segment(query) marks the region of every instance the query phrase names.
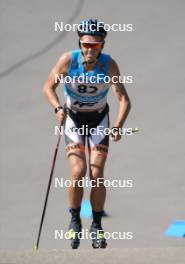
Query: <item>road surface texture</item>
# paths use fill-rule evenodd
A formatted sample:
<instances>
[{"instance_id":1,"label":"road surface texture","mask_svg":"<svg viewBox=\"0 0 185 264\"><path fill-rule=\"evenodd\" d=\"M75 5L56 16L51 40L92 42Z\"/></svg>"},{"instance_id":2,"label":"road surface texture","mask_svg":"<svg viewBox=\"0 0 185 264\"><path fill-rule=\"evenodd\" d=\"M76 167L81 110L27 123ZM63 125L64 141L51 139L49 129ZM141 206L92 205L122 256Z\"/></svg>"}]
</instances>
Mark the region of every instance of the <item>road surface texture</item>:
<instances>
[{"instance_id":1,"label":"road surface texture","mask_svg":"<svg viewBox=\"0 0 185 264\"><path fill-rule=\"evenodd\" d=\"M185 124L184 120L185 106L184 72L185 60L184 12L185 8L185 0L117 0L113 1L53 0L26 1L20 0L2 0L0 4L1 30L0 80L1 92L0 100L1 116L1 126L0 149L1 153L0 174L0 252L0 263L32 263L56 263L79 262L96 263L100 260L106 263L127 263L170 264L185 263L185 241L183 236L176 237L166 236L165 232L175 220L185 220L185 169L184 165L185 149ZM54 128L57 123L52 107L47 103L43 95L43 86L50 70L63 52L78 48L78 40L76 32L54 32L54 21L72 24L87 18L96 18L110 24L133 24L133 32L108 32L104 52L109 53L117 61L122 75L133 76L133 83L125 85L132 103L132 108L124 127L139 127L139 132L129 136L124 136L120 142L111 142L109 154L105 170L105 179L131 180L134 187L107 188L107 198L105 208L109 216L103 219L103 226L106 231L123 233L132 232L132 239L108 239L108 249L100 251L92 251L90 239L83 239L79 251L72 252L66 239L55 238L55 230L67 232L69 221L67 188L54 187L55 178L70 179L70 168L66 157L63 136L58 155L40 242L40 252L31 252L35 245L53 156L57 138L54 134ZM109 115L113 127L119 104L111 90L108 99L111 111ZM92 220L83 218L83 228L88 230ZM63 102L63 88L61 84L57 90ZM90 188L85 188L84 200L88 198Z\"/></svg>"}]
</instances>

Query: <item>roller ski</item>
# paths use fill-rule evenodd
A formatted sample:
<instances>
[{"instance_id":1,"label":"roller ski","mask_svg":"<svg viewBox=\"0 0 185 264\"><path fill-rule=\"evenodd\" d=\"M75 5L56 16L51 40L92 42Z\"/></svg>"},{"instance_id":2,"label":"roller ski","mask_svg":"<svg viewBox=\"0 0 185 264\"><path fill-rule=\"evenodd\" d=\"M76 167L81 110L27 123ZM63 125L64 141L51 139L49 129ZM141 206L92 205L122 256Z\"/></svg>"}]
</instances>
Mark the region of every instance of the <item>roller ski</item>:
<instances>
[{"instance_id":1,"label":"roller ski","mask_svg":"<svg viewBox=\"0 0 185 264\"><path fill-rule=\"evenodd\" d=\"M102 248L106 248L107 245L106 240L104 236L104 231L101 226L96 224L97 223L92 223L90 230L90 232L92 240L92 247L95 249Z\"/></svg>"},{"instance_id":2,"label":"roller ski","mask_svg":"<svg viewBox=\"0 0 185 264\"><path fill-rule=\"evenodd\" d=\"M80 243L81 234L82 228L81 220L79 214L80 211L78 210L70 209L70 211L72 215L71 221L69 227L67 234L68 234L68 238L71 240L71 244L70 244L72 249L77 249L79 247Z\"/></svg>"},{"instance_id":3,"label":"roller ski","mask_svg":"<svg viewBox=\"0 0 185 264\"><path fill-rule=\"evenodd\" d=\"M71 240L71 244L70 244L72 249L77 249L79 247L80 243L80 233L82 229L81 222L82 221L78 222L71 221L68 232L67 231L69 239Z\"/></svg>"}]
</instances>

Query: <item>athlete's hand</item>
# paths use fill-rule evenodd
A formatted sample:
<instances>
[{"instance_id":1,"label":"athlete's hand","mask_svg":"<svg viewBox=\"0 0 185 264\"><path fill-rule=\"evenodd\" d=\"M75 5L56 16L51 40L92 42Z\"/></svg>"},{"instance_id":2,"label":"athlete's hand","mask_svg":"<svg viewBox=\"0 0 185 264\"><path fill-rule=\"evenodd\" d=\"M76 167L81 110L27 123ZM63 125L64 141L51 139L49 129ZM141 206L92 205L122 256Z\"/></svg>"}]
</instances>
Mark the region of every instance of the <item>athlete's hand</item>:
<instances>
[{"instance_id":1,"label":"athlete's hand","mask_svg":"<svg viewBox=\"0 0 185 264\"><path fill-rule=\"evenodd\" d=\"M66 119L67 115L64 111L65 110L61 109L56 113L57 120L58 118L59 123L63 125Z\"/></svg>"},{"instance_id":2,"label":"athlete's hand","mask_svg":"<svg viewBox=\"0 0 185 264\"><path fill-rule=\"evenodd\" d=\"M119 141L121 138L121 134L119 132L120 129L117 127L113 127L112 130L112 132L110 136L110 139L115 142Z\"/></svg>"},{"instance_id":3,"label":"athlete's hand","mask_svg":"<svg viewBox=\"0 0 185 264\"><path fill-rule=\"evenodd\" d=\"M121 135L119 134L114 134L116 135L111 135L111 140L115 142L119 141L121 139Z\"/></svg>"}]
</instances>

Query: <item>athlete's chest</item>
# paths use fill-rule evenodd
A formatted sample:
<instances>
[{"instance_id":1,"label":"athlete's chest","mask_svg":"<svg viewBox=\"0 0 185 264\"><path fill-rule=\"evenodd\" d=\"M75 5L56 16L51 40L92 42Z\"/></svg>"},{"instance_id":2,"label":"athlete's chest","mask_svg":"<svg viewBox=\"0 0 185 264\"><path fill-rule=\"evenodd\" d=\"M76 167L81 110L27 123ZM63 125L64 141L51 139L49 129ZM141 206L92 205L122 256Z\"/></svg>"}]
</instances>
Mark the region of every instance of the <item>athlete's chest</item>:
<instances>
[{"instance_id":1,"label":"athlete's chest","mask_svg":"<svg viewBox=\"0 0 185 264\"><path fill-rule=\"evenodd\" d=\"M72 81L70 85L71 89L76 92L82 94L95 95L102 92L103 90L108 88L109 78L104 70L102 70L97 67L96 68L96 69L90 71L86 71L84 68L80 68L80 67L76 69L75 69L70 72L70 76Z\"/></svg>"}]
</instances>

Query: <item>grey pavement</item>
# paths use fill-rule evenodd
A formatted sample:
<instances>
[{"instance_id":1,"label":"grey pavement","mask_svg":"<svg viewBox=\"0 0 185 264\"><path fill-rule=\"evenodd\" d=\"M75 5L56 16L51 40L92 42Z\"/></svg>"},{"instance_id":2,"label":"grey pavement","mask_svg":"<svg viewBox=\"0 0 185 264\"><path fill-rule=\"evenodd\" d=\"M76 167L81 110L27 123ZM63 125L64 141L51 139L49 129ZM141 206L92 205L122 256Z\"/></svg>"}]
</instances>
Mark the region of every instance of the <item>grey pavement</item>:
<instances>
[{"instance_id":1,"label":"grey pavement","mask_svg":"<svg viewBox=\"0 0 185 264\"><path fill-rule=\"evenodd\" d=\"M38 252L28 251L23 251L14 253L12 252L4 252L0 253L1 263L5 263L12 264L20 263L24 264L33 263L37 264L44 263L48 264L51 263L58 264L69 263L81 263L82 259L83 262L92 264L96 263L119 264L149 264L147 263L154 264L158 263L167 264L184 264L185 254L184 249L180 248L167 248L163 249L157 248L144 248L140 249L136 248L131 249L125 248L121 250L120 249L88 250L59 250L54 250L46 251L42 250Z\"/></svg>"},{"instance_id":2,"label":"grey pavement","mask_svg":"<svg viewBox=\"0 0 185 264\"><path fill-rule=\"evenodd\" d=\"M138 127L140 132L130 136L126 136L118 143L111 142L105 173L107 179L133 180L133 188L108 188L105 208L109 216L102 221L106 231L133 232L133 240L109 240L109 250L96 253L90 251L91 241L82 240L80 253L71 253L85 258L94 254L103 259L106 254L106 259L109 264L109 255L119 254L112 263L140 263L149 257L151 261L146 263L180 263L185 242L184 238L168 237L163 234L174 220L185 220L185 168L184 164L185 152L185 124L184 120L185 106L184 72L185 60L184 16L185 4L184 0L134 0L98 1L62 0L44 1L2 0L0 4L1 35L0 77L1 95L0 99L1 123L0 149L1 153L0 170L0 251L13 253L0 253L0 263L13 263L14 254L16 254L15 263L24 263L22 259L29 262L33 255L30 251L35 245L53 155L57 139L54 133L54 127L57 123L52 108L46 101L43 95L43 85L50 70L63 52L78 48L78 40L75 32L54 32L54 21L61 21L68 23L79 23L83 18L95 17L108 23L133 23L134 32L109 32L104 51L110 54L117 61L122 75L133 75L133 84L126 84L126 88L131 99L132 108L124 127ZM69 241L54 238L55 229L66 231L70 217L68 211L68 198L66 188L55 188L53 180L39 248L46 250L37 255L40 260L46 253L48 263L54 254L47 250L57 249L56 263L66 248L66 260L69 256ZM62 138L54 176L69 179L70 169L65 153L64 143ZM111 127L113 126L119 103L111 91L108 98L110 106ZM90 219L83 219L83 228L89 228ZM63 91L61 85L57 90L63 102ZM88 199L89 189L85 190L84 199ZM162 262L157 262L158 253ZM147 248L160 248L147 250Z\"/></svg>"}]
</instances>

